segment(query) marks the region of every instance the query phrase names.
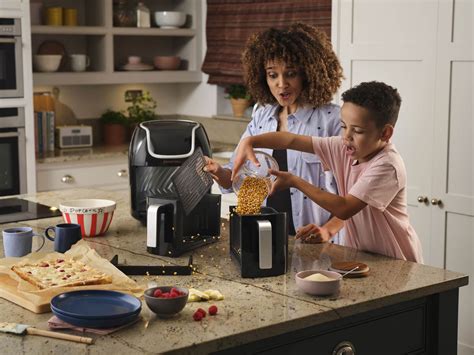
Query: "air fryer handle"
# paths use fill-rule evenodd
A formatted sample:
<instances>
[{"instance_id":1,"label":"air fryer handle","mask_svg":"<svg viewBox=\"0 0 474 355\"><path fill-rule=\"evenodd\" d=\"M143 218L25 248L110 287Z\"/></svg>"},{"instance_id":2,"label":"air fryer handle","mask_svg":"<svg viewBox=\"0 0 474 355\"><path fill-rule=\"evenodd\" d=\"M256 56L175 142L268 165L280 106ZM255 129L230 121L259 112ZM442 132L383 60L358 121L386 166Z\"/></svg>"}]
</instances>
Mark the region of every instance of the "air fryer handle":
<instances>
[{"instance_id":1,"label":"air fryer handle","mask_svg":"<svg viewBox=\"0 0 474 355\"><path fill-rule=\"evenodd\" d=\"M266 220L257 220L258 230L259 259L259 269L271 269L273 263L272 256L273 252L272 247L272 225L270 221Z\"/></svg>"},{"instance_id":2,"label":"air fryer handle","mask_svg":"<svg viewBox=\"0 0 474 355\"><path fill-rule=\"evenodd\" d=\"M172 214L167 213L170 209L172 210L174 206L170 203L166 204L153 204L148 206L147 213L147 247L155 248L158 247L158 240L160 239L162 242L169 239L167 235L172 232L171 228L166 227L172 225L172 221L170 221L166 218L172 218Z\"/></svg>"}]
</instances>

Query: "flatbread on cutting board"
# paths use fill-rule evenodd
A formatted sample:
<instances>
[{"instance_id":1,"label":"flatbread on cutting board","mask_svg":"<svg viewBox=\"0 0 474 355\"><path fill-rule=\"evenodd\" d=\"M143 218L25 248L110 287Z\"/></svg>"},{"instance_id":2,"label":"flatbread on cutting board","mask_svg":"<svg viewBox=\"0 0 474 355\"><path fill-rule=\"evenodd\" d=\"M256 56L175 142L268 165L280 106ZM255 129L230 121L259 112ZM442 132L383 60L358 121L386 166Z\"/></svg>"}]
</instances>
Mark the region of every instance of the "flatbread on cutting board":
<instances>
[{"instance_id":1,"label":"flatbread on cutting board","mask_svg":"<svg viewBox=\"0 0 474 355\"><path fill-rule=\"evenodd\" d=\"M107 284L112 282L112 277L81 262L71 259L53 259L30 264L19 264L15 265L11 268L18 276L41 289L45 289L55 287L68 287L86 285Z\"/></svg>"}]
</instances>

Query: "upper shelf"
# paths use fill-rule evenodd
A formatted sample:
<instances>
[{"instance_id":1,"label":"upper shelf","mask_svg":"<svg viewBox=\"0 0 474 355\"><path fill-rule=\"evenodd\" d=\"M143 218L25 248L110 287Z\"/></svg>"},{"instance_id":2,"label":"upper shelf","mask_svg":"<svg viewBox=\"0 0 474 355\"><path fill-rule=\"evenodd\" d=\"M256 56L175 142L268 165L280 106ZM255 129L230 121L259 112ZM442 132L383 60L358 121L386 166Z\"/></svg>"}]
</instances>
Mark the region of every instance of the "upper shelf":
<instances>
[{"instance_id":1,"label":"upper shelf","mask_svg":"<svg viewBox=\"0 0 474 355\"><path fill-rule=\"evenodd\" d=\"M171 29L149 28L121 27L117 27L109 28L97 26L32 26L31 29L32 34L43 34L66 35L104 35L109 34L127 36L125 35L136 36L149 36L192 37L196 35L196 30L194 29L183 28Z\"/></svg>"},{"instance_id":2,"label":"upper shelf","mask_svg":"<svg viewBox=\"0 0 474 355\"><path fill-rule=\"evenodd\" d=\"M202 73L199 71L191 71L177 70L175 71L153 71L131 72L115 72L111 73L101 72L73 72L33 73L33 80L35 85L74 85L97 84L110 84L133 83L194 83L202 81Z\"/></svg>"}]
</instances>

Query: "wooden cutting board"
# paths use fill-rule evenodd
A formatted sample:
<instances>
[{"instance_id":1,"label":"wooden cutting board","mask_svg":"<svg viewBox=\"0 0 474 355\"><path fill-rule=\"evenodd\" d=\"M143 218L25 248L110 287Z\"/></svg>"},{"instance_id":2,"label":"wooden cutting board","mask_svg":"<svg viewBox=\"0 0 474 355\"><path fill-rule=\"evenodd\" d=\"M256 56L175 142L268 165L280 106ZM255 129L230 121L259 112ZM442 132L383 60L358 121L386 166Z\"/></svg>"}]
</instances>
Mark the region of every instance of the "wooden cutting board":
<instances>
[{"instance_id":1,"label":"wooden cutting board","mask_svg":"<svg viewBox=\"0 0 474 355\"><path fill-rule=\"evenodd\" d=\"M0 297L5 299L18 305L35 313L44 313L51 312L50 305L50 298L45 298L37 302L33 302L30 297L26 294L18 292L17 289L18 282L5 274L0 274Z\"/></svg>"}]
</instances>

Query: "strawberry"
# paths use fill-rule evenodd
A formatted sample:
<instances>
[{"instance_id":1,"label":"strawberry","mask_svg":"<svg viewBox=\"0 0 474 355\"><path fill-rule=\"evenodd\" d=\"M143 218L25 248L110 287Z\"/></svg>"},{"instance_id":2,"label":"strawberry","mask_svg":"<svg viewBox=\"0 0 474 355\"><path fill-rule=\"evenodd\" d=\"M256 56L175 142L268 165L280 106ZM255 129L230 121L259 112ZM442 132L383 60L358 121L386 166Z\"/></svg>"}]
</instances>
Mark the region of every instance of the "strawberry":
<instances>
[{"instance_id":1,"label":"strawberry","mask_svg":"<svg viewBox=\"0 0 474 355\"><path fill-rule=\"evenodd\" d=\"M153 292L153 296L156 297L160 297L162 295L162 291L159 289L157 289Z\"/></svg>"},{"instance_id":2,"label":"strawberry","mask_svg":"<svg viewBox=\"0 0 474 355\"><path fill-rule=\"evenodd\" d=\"M208 310L209 314L212 316L217 314L218 310L217 306L215 305L211 305Z\"/></svg>"}]
</instances>

